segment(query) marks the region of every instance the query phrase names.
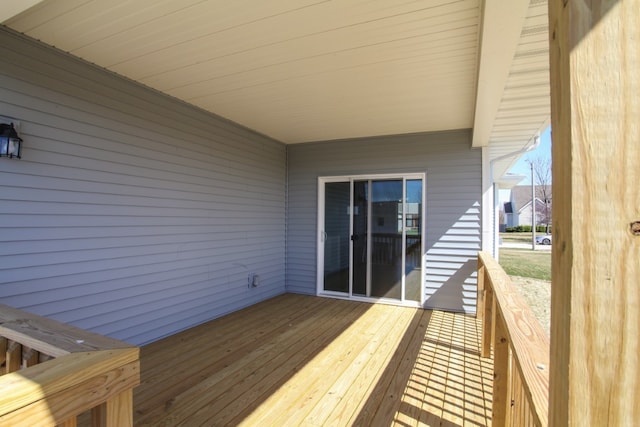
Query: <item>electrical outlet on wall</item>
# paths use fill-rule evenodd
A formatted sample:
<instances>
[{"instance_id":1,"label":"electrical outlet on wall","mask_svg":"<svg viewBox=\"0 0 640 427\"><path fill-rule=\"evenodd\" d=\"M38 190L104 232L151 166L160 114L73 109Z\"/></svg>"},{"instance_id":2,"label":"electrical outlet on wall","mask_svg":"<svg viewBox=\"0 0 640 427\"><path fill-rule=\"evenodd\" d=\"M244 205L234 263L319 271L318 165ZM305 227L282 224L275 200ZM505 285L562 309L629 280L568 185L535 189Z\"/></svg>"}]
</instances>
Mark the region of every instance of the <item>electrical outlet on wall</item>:
<instances>
[{"instance_id":1,"label":"electrical outlet on wall","mask_svg":"<svg viewBox=\"0 0 640 427\"><path fill-rule=\"evenodd\" d=\"M248 278L248 287L250 288L254 287L258 287L260 283L260 278L258 274L254 273L249 273Z\"/></svg>"}]
</instances>

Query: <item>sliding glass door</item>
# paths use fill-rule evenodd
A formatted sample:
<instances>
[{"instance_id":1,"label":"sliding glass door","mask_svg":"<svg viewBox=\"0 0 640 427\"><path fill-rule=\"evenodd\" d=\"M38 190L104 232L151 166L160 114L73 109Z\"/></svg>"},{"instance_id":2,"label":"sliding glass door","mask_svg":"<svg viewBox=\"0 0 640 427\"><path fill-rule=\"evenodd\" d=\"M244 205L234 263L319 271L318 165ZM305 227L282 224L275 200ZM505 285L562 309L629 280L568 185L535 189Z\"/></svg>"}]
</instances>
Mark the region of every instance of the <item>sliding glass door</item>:
<instances>
[{"instance_id":1,"label":"sliding glass door","mask_svg":"<svg viewBox=\"0 0 640 427\"><path fill-rule=\"evenodd\" d=\"M371 248L369 260L371 267L371 289L370 296L382 298L402 299L403 257L402 246L403 226L402 218L403 180L372 180L372 199L370 208L372 220L371 235Z\"/></svg>"},{"instance_id":2,"label":"sliding glass door","mask_svg":"<svg viewBox=\"0 0 640 427\"><path fill-rule=\"evenodd\" d=\"M368 181L357 180L353 182L354 195L353 200L354 206L352 218L353 227L352 232L353 254L353 270L352 274L353 292L356 295L367 296L368 259L367 255L368 251L368 244L369 214L368 216L369 185Z\"/></svg>"},{"instance_id":3,"label":"sliding glass door","mask_svg":"<svg viewBox=\"0 0 640 427\"><path fill-rule=\"evenodd\" d=\"M405 186L404 222L405 226L404 243L404 269L405 291L404 296L406 300L420 302L422 301L423 277L422 262L424 250L423 249L423 179L406 179Z\"/></svg>"},{"instance_id":4,"label":"sliding glass door","mask_svg":"<svg viewBox=\"0 0 640 427\"><path fill-rule=\"evenodd\" d=\"M320 178L319 230L319 264L322 268L319 277L319 293L352 298L372 298L414 304L422 302L423 206L424 193L423 188L424 177L420 175Z\"/></svg>"},{"instance_id":5,"label":"sliding glass door","mask_svg":"<svg viewBox=\"0 0 640 427\"><path fill-rule=\"evenodd\" d=\"M350 182L332 182L325 185L324 227L323 237L324 243L324 291L349 292L349 253L350 247L349 243L350 227L349 223L350 187Z\"/></svg>"}]
</instances>

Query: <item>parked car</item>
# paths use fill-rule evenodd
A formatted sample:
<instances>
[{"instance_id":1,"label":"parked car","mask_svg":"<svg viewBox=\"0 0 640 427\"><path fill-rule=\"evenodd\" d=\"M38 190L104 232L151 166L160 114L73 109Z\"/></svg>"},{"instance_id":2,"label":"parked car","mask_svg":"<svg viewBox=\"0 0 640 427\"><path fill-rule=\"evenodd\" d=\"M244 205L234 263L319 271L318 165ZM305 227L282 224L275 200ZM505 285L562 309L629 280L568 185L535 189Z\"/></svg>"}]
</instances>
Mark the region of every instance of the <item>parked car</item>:
<instances>
[{"instance_id":1,"label":"parked car","mask_svg":"<svg viewBox=\"0 0 640 427\"><path fill-rule=\"evenodd\" d=\"M536 244L547 245L551 245L552 243L552 235L550 234L545 234L543 235L537 235L536 238Z\"/></svg>"}]
</instances>

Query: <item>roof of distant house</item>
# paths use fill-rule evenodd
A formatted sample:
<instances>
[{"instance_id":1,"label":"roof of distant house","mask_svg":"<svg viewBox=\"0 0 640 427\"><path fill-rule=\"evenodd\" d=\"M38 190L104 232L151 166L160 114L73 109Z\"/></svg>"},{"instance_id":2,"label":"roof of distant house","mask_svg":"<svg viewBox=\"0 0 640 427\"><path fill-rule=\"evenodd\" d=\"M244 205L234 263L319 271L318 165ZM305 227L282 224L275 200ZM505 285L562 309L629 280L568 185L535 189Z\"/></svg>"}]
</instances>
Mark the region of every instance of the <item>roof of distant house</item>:
<instances>
[{"instance_id":1,"label":"roof of distant house","mask_svg":"<svg viewBox=\"0 0 640 427\"><path fill-rule=\"evenodd\" d=\"M531 185L519 185L521 186L516 186L511 189L511 200L513 204L512 208L514 211L518 211L531 202ZM543 188L547 190L547 194L551 196L551 186L536 186L535 190L536 194L536 198L539 199L539 203L543 205L543 195Z\"/></svg>"}]
</instances>

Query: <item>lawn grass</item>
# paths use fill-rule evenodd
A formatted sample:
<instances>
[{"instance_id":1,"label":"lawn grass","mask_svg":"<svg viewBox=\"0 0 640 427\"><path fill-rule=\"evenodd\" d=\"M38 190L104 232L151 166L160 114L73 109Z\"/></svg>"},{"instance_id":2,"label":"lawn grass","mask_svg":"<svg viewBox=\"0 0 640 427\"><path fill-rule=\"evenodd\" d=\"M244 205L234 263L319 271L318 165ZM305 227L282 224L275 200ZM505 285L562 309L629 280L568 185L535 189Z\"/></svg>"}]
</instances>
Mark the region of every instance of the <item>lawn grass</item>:
<instances>
[{"instance_id":1,"label":"lawn grass","mask_svg":"<svg viewBox=\"0 0 640 427\"><path fill-rule=\"evenodd\" d=\"M521 243L532 243L532 232L519 232L517 233L513 232L508 233L500 233L500 237L504 242Z\"/></svg>"},{"instance_id":2,"label":"lawn grass","mask_svg":"<svg viewBox=\"0 0 640 427\"><path fill-rule=\"evenodd\" d=\"M551 251L535 251L524 249L519 249L501 248L499 254L499 263L508 275L527 277L542 280L551 280Z\"/></svg>"}]
</instances>

